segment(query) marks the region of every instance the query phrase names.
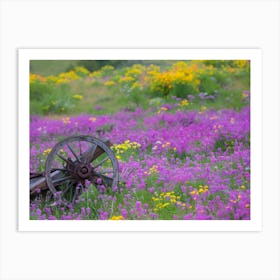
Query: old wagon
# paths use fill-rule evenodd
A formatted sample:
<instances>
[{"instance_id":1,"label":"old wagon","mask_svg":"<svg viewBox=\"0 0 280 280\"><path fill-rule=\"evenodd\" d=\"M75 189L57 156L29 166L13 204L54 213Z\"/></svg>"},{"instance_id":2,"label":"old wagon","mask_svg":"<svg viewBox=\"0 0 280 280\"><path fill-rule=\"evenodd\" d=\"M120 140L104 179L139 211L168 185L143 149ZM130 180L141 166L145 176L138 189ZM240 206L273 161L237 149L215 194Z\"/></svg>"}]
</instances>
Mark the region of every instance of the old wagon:
<instances>
[{"instance_id":1,"label":"old wagon","mask_svg":"<svg viewBox=\"0 0 280 280\"><path fill-rule=\"evenodd\" d=\"M38 193L49 192L54 200L59 200L74 203L87 185L101 186L104 188L109 188L117 186L119 178L118 169L118 162L111 148L112 144L108 139L100 139L87 135L79 135L66 138L57 143L51 150L47 157L45 164L45 170L40 173L30 173L30 198L35 197Z\"/></svg>"}]
</instances>

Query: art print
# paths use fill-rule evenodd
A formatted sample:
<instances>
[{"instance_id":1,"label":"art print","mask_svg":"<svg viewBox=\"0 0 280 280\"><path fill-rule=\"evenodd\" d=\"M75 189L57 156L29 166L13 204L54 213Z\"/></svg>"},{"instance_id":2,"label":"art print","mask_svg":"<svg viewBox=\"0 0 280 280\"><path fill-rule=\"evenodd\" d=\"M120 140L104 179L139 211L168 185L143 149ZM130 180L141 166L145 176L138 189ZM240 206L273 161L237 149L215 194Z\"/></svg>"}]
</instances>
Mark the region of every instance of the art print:
<instances>
[{"instance_id":1,"label":"art print","mask_svg":"<svg viewBox=\"0 0 280 280\"><path fill-rule=\"evenodd\" d=\"M157 222L166 223L175 222L177 227L185 223L194 222L209 223L242 221L252 223L251 136L252 93L252 68L254 64L250 58L232 59L216 59L210 55L208 59L189 58L163 59L126 59L118 56L107 59L33 59L31 54L29 61L29 131L30 139L29 161L29 220L39 222L55 222L64 221L109 223L112 230L122 228L122 224L138 221L146 221L155 231Z\"/></svg>"}]
</instances>

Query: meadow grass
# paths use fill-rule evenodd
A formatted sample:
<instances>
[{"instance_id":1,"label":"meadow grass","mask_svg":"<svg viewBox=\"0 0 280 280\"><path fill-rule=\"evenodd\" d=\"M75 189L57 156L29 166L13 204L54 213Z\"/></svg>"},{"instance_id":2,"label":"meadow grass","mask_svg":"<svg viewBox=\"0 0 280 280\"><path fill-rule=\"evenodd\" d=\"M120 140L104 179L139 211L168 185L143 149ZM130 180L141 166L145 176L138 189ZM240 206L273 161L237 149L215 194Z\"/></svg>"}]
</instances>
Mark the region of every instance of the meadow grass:
<instances>
[{"instance_id":1,"label":"meadow grass","mask_svg":"<svg viewBox=\"0 0 280 280\"><path fill-rule=\"evenodd\" d=\"M69 68L74 67L78 64L76 60L32 60L30 64L30 72L36 74L44 76L57 75L63 72L66 72Z\"/></svg>"}]
</instances>

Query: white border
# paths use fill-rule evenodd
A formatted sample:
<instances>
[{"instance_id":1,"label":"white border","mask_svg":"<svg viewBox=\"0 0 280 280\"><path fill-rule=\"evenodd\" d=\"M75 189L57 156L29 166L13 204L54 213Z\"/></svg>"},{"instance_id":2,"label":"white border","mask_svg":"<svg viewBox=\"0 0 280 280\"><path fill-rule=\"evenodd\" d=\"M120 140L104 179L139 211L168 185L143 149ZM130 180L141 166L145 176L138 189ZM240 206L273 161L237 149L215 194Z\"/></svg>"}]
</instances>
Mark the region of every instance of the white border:
<instances>
[{"instance_id":1,"label":"white border","mask_svg":"<svg viewBox=\"0 0 280 280\"><path fill-rule=\"evenodd\" d=\"M260 49L18 49L18 96L19 100L18 129L19 172L18 177L18 230L21 231L262 231L262 200L261 196L262 192L262 115L262 80L262 58ZM84 59L89 60L110 60L114 59L139 60L154 60L158 59L171 60L182 60L209 59L213 60L224 59L236 59L241 60L245 59L251 61L251 180L251 220L237 221L220 221L215 220L209 221L199 221L195 220L179 221L67 221L43 221L29 220L29 97L29 62L36 59L45 60L80 60Z\"/></svg>"}]
</instances>

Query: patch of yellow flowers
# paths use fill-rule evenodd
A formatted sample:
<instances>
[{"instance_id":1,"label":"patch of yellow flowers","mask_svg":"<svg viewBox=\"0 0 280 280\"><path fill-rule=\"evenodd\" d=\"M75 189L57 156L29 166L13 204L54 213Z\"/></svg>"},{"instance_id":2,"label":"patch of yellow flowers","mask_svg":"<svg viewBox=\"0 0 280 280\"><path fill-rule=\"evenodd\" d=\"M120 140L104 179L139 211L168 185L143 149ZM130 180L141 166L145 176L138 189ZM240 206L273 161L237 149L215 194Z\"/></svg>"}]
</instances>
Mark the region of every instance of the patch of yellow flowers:
<instances>
[{"instance_id":1,"label":"patch of yellow flowers","mask_svg":"<svg viewBox=\"0 0 280 280\"><path fill-rule=\"evenodd\" d=\"M77 66L76 68L75 66L75 72L84 76L86 76L90 74L90 73L86 68L81 66Z\"/></svg>"},{"instance_id":2,"label":"patch of yellow flowers","mask_svg":"<svg viewBox=\"0 0 280 280\"><path fill-rule=\"evenodd\" d=\"M57 78L56 83L60 84L63 83L68 83L74 80L78 80L80 78L76 73L76 72L72 70L72 71L67 72L59 74Z\"/></svg>"},{"instance_id":3,"label":"patch of yellow flowers","mask_svg":"<svg viewBox=\"0 0 280 280\"><path fill-rule=\"evenodd\" d=\"M121 216L112 216L110 220L124 220L123 216L119 215Z\"/></svg>"},{"instance_id":4,"label":"patch of yellow flowers","mask_svg":"<svg viewBox=\"0 0 280 280\"><path fill-rule=\"evenodd\" d=\"M47 156L52 150L52 148L48 148L44 150L42 154L43 156ZM59 150L59 151L61 155L65 156L66 155L67 155L65 151L62 149Z\"/></svg>"},{"instance_id":5,"label":"patch of yellow flowers","mask_svg":"<svg viewBox=\"0 0 280 280\"><path fill-rule=\"evenodd\" d=\"M137 82L134 82L131 87L131 89L142 89L142 87L141 83Z\"/></svg>"},{"instance_id":6,"label":"patch of yellow flowers","mask_svg":"<svg viewBox=\"0 0 280 280\"><path fill-rule=\"evenodd\" d=\"M40 75L31 73L30 76L30 84L34 83L38 81L38 82L42 82L42 83L46 82L47 79L44 77Z\"/></svg>"},{"instance_id":7,"label":"patch of yellow flowers","mask_svg":"<svg viewBox=\"0 0 280 280\"><path fill-rule=\"evenodd\" d=\"M43 151L43 156L47 156L51 151L53 149L49 148Z\"/></svg>"},{"instance_id":8,"label":"patch of yellow flowers","mask_svg":"<svg viewBox=\"0 0 280 280\"><path fill-rule=\"evenodd\" d=\"M185 99L181 101L180 105L183 106L187 106L189 103L187 99Z\"/></svg>"},{"instance_id":9,"label":"patch of yellow flowers","mask_svg":"<svg viewBox=\"0 0 280 280\"><path fill-rule=\"evenodd\" d=\"M202 193L205 193L209 191L209 189L208 185L202 186L201 184L198 189L194 189L193 191L189 192L189 193L195 201L198 198L196 197Z\"/></svg>"},{"instance_id":10,"label":"patch of yellow flowers","mask_svg":"<svg viewBox=\"0 0 280 280\"><path fill-rule=\"evenodd\" d=\"M195 64L188 65L187 63L183 62L178 62L173 65L171 69L163 72L157 71L158 70L149 71L148 74L147 80L149 84L152 91L156 92L160 92L166 95L175 87L178 85L187 85L191 88L196 92L198 91L198 86L200 85L200 81L196 75L198 66Z\"/></svg>"},{"instance_id":11,"label":"patch of yellow flowers","mask_svg":"<svg viewBox=\"0 0 280 280\"><path fill-rule=\"evenodd\" d=\"M83 96L78 94L76 94L72 96L74 97L72 98L79 100L83 99Z\"/></svg>"},{"instance_id":12,"label":"patch of yellow flowers","mask_svg":"<svg viewBox=\"0 0 280 280\"><path fill-rule=\"evenodd\" d=\"M120 78L118 82L121 83L125 83L134 81L134 78L130 76L124 76Z\"/></svg>"},{"instance_id":13,"label":"patch of yellow flowers","mask_svg":"<svg viewBox=\"0 0 280 280\"><path fill-rule=\"evenodd\" d=\"M104 77L105 76L109 76L111 73L115 68L113 66L109 65L107 65L103 66L100 70L93 71L93 72L89 74L89 77L96 78Z\"/></svg>"},{"instance_id":14,"label":"patch of yellow flowers","mask_svg":"<svg viewBox=\"0 0 280 280\"><path fill-rule=\"evenodd\" d=\"M143 173L149 175L156 174L160 171L158 171L158 166L157 165L153 165L150 169L149 167L149 171L146 171Z\"/></svg>"},{"instance_id":15,"label":"patch of yellow flowers","mask_svg":"<svg viewBox=\"0 0 280 280\"><path fill-rule=\"evenodd\" d=\"M249 61L247 60L235 60L234 63L235 66L239 68L244 68L248 67L249 63Z\"/></svg>"},{"instance_id":16,"label":"patch of yellow flowers","mask_svg":"<svg viewBox=\"0 0 280 280\"><path fill-rule=\"evenodd\" d=\"M112 149L116 151L116 153L122 153L130 149L136 149L141 147L141 144L134 141L134 142L129 141L131 140L127 140L123 142L124 143L114 145Z\"/></svg>"},{"instance_id":17,"label":"patch of yellow flowers","mask_svg":"<svg viewBox=\"0 0 280 280\"><path fill-rule=\"evenodd\" d=\"M117 160L121 160L121 156L120 155L124 153L126 151L131 150L135 150L141 147L141 144L135 141L131 142L130 140L127 140L120 144L116 144L112 146L112 150L115 152Z\"/></svg>"},{"instance_id":18,"label":"patch of yellow flowers","mask_svg":"<svg viewBox=\"0 0 280 280\"><path fill-rule=\"evenodd\" d=\"M107 80L109 81L105 81L104 84L106 86L110 87L115 85L115 82L111 80Z\"/></svg>"},{"instance_id":19,"label":"patch of yellow flowers","mask_svg":"<svg viewBox=\"0 0 280 280\"><path fill-rule=\"evenodd\" d=\"M76 67L75 69L67 72L60 73L60 74L56 76L52 75L45 77L42 76L37 74L30 73L30 84L38 82L41 83L46 83L57 84L68 83L72 81L77 80L81 78L81 73L83 76L87 76L89 73L89 72L86 68L82 67Z\"/></svg>"},{"instance_id":20,"label":"patch of yellow flowers","mask_svg":"<svg viewBox=\"0 0 280 280\"><path fill-rule=\"evenodd\" d=\"M177 204L184 207L186 206L186 204L181 202L180 199L181 198L180 196L176 196L174 191L170 191L172 192L163 192L159 194L155 194L155 196L151 198L153 200L155 204L155 208L153 210L156 212L171 205L175 205Z\"/></svg>"},{"instance_id":21,"label":"patch of yellow flowers","mask_svg":"<svg viewBox=\"0 0 280 280\"><path fill-rule=\"evenodd\" d=\"M142 74L143 69L144 71L144 66L140 65L133 65L133 67L128 69L125 74L125 76L136 77Z\"/></svg>"}]
</instances>

